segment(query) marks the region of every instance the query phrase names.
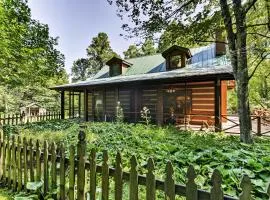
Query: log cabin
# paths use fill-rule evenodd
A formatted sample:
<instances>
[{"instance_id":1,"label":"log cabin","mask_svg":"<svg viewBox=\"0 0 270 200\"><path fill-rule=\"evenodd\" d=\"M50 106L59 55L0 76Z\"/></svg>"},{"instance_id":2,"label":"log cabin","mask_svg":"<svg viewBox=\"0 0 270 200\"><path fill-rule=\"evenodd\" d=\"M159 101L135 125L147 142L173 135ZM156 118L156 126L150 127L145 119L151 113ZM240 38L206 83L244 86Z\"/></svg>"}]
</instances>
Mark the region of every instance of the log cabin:
<instances>
[{"instance_id":1,"label":"log cabin","mask_svg":"<svg viewBox=\"0 0 270 200\"><path fill-rule=\"evenodd\" d=\"M231 85L234 78L230 61L225 54L226 48L224 43L214 43L210 45L191 49L175 45L160 54L139 57L124 60L116 57L111 58L101 70L94 76L84 81L57 86L53 88L61 93L61 118L67 118L81 117L88 121L111 121L115 120L116 107L118 102L122 105L125 122L136 122L141 121L141 117L140 112L144 106L150 110L151 120L153 123L162 124L170 123L181 124L202 124L206 122L215 126L216 130L220 130L222 121L222 115L226 115L227 111L227 90L232 88Z\"/></svg>"}]
</instances>

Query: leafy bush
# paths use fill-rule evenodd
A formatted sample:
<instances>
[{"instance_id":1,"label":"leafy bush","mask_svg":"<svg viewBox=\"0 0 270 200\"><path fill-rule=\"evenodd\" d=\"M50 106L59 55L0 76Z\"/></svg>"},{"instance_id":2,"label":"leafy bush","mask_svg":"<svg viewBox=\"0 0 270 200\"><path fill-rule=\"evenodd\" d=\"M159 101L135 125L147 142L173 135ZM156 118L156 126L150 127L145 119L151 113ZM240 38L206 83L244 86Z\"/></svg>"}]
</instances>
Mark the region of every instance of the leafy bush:
<instances>
[{"instance_id":1,"label":"leafy bush","mask_svg":"<svg viewBox=\"0 0 270 200\"><path fill-rule=\"evenodd\" d=\"M140 173L146 173L145 165L148 158L152 157L155 162L156 168L155 172L158 178L164 179L165 166L167 161L171 160L174 166L176 183L185 183L186 179L185 176L188 165L193 164L198 175L196 181L200 188L210 190L210 176L215 168L219 169L223 177L223 187L226 194L237 196L240 192L239 187L240 179L244 173L250 175L254 188L254 196L261 198L265 198L265 190L270 177L270 168L269 164L270 160L270 152L269 139L261 138L256 138L254 144L248 145L239 142L239 137L235 136L230 136L220 133L212 133L180 131L173 126L167 127L160 127L153 125L136 124L110 123L103 122L95 123L90 122L86 123L78 123L80 121L66 120L62 122L61 121L38 123L28 125L21 130L22 136L42 140L47 140L60 144L64 143L68 147L71 145L76 145L78 141L77 137L80 129L80 125L86 126L87 152L90 152L91 148L95 147L98 152L97 156L98 162L101 162L102 156L102 150L107 149L110 156L109 164L114 165L114 160L117 150L122 153L123 164L124 170L128 170L130 157L135 154L140 164L139 169Z\"/></svg>"}]
</instances>

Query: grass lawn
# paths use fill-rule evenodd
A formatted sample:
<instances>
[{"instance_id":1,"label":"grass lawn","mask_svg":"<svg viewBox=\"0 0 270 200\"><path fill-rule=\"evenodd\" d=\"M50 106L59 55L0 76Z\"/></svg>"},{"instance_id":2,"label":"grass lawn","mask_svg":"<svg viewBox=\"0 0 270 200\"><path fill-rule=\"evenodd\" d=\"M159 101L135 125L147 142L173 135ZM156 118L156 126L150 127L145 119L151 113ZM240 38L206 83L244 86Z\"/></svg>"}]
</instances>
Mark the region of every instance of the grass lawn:
<instances>
[{"instance_id":1,"label":"grass lawn","mask_svg":"<svg viewBox=\"0 0 270 200\"><path fill-rule=\"evenodd\" d=\"M254 144L248 145L239 142L239 137L235 136L230 136L220 133L188 132L180 131L173 127L168 127L148 126L141 124L99 123L83 123L86 127L88 153L92 147L97 148L98 154L98 160L101 161L102 150L107 149L110 156L110 163L113 165L115 153L119 150L122 154L124 171L129 168L129 159L134 153L138 160L140 173L146 173L145 166L148 157L152 157L156 165L156 174L158 178L163 179L165 165L168 160L171 160L174 166L176 183L185 183L185 176L187 168L191 163L194 166L198 175L196 182L200 188L210 190L210 178L214 168L219 169L222 174L224 182L223 183L225 194L236 196L240 194L239 185L241 176L245 173L251 177L254 188L254 194L258 199L262 199L266 198L265 190L270 179L270 149L269 140L265 138L255 138ZM65 144L67 147L72 144L76 145L79 129L79 122L66 120L64 121L46 122L27 125L23 127L7 130L13 132L19 131L22 136L35 139L53 141L59 144Z\"/></svg>"}]
</instances>

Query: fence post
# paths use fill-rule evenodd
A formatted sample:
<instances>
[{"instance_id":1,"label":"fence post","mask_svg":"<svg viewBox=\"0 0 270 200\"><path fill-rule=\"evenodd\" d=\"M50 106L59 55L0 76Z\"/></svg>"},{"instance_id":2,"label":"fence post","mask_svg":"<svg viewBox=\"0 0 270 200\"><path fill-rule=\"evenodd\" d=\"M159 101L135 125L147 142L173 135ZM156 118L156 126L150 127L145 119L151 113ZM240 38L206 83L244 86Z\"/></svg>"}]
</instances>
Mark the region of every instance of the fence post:
<instances>
[{"instance_id":1,"label":"fence post","mask_svg":"<svg viewBox=\"0 0 270 200\"><path fill-rule=\"evenodd\" d=\"M252 186L250 178L249 179L248 175L245 174L242 178L240 185L241 189L242 189L242 191L239 197L239 200L249 200L253 199L251 197Z\"/></svg>"},{"instance_id":2,"label":"fence post","mask_svg":"<svg viewBox=\"0 0 270 200\"><path fill-rule=\"evenodd\" d=\"M86 146L85 137L85 132L81 130L79 133L79 137L78 135L79 141L77 146L78 160L79 160L78 164L77 183L77 199L83 200L85 199L84 195L85 179L85 152Z\"/></svg>"},{"instance_id":3,"label":"fence post","mask_svg":"<svg viewBox=\"0 0 270 200\"><path fill-rule=\"evenodd\" d=\"M223 200L223 191L221 186L222 180L222 178L220 173L216 168L213 173L211 178L212 186L210 192L210 199L213 200Z\"/></svg>"},{"instance_id":4,"label":"fence post","mask_svg":"<svg viewBox=\"0 0 270 200\"><path fill-rule=\"evenodd\" d=\"M70 169L69 170L69 193L68 191L69 195L69 200L74 200L74 194L75 178L75 149L73 145L71 145L70 148L69 165Z\"/></svg>"},{"instance_id":5,"label":"fence post","mask_svg":"<svg viewBox=\"0 0 270 200\"><path fill-rule=\"evenodd\" d=\"M65 149L63 145L61 145L60 152L60 200L65 200Z\"/></svg>"},{"instance_id":6,"label":"fence post","mask_svg":"<svg viewBox=\"0 0 270 200\"><path fill-rule=\"evenodd\" d=\"M132 200L138 200L138 177L137 164L137 160L135 156L133 155L130 160L131 169L130 172L130 188L129 199Z\"/></svg>"},{"instance_id":7,"label":"fence post","mask_svg":"<svg viewBox=\"0 0 270 200\"><path fill-rule=\"evenodd\" d=\"M257 136L261 136L262 135L261 132L261 123L262 117L261 116L257 116Z\"/></svg>"},{"instance_id":8,"label":"fence post","mask_svg":"<svg viewBox=\"0 0 270 200\"><path fill-rule=\"evenodd\" d=\"M155 200L155 194L156 184L154 172L154 163L152 158L149 158L148 160L147 167L148 173L147 171L146 178L146 200Z\"/></svg>"},{"instance_id":9,"label":"fence post","mask_svg":"<svg viewBox=\"0 0 270 200\"><path fill-rule=\"evenodd\" d=\"M116 157L116 164L114 177L115 181L115 200L122 200L122 188L123 190L122 185L122 166L121 155L118 151Z\"/></svg>"},{"instance_id":10,"label":"fence post","mask_svg":"<svg viewBox=\"0 0 270 200\"><path fill-rule=\"evenodd\" d=\"M167 200L174 200L175 198L175 183L173 177L173 173L174 173L171 161L167 162L166 169L166 176L164 185L165 189L164 187L165 195Z\"/></svg>"},{"instance_id":11,"label":"fence post","mask_svg":"<svg viewBox=\"0 0 270 200\"><path fill-rule=\"evenodd\" d=\"M196 200L198 199L197 186L194 180L195 180L196 176L195 170L193 166L191 165L190 165L187 171L187 175L186 192L186 200Z\"/></svg>"},{"instance_id":12,"label":"fence post","mask_svg":"<svg viewBox=\"0 0 270 200\"><path fill-rule=\"evenodd\" d=\"M96 198L96 152L94 148L91 150L90 159L90 200L95 200Z\"/></svg>"},{"instance_id":13,"label":"fence post","mask_svg":"<svg viewBox=\"0 0 270 200\"><path fill-rule=\"evenodd\" d=\"M108 200L109 198L109 167L107 161L108 163L108 153L105 149L103 152L103 156L102 171L102 200Z\"/></svg>"}]
</instances>

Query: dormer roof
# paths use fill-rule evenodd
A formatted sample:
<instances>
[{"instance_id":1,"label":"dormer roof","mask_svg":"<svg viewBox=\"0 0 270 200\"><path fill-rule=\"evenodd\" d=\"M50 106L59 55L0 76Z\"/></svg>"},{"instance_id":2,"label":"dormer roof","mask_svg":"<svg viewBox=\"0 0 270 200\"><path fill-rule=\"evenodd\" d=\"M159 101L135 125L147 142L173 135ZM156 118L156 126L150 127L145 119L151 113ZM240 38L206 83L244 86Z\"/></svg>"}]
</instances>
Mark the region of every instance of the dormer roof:
<instances>
[{"instance_id":1,"label":"dormer roof","mask_svg":"<svg viewBox=\"0 0 270 200\"><path fill-rule=\"evenodd\" d=\"M174 45L172 46L166 50L162 53L162 56L165 58L172 53L176 51L180 52L185 53L185 54L188 59L192 57L190 50L187 48L176 45Z\"/></svg>"},{"instance_id":2,"label":"dormer roof","mask_svg":"<svg viewBox=\"0 0 270 200\"><path fill-rule=\"evenodd\" d=\"M105 65L111 66L111 65L116 63L120 64L120 63L124 64L128 66L132 66L133 64L129 62L127 62L127 61L115 56L113 57L105 63L107 64Z\"/></svg>"}]
</instances>

